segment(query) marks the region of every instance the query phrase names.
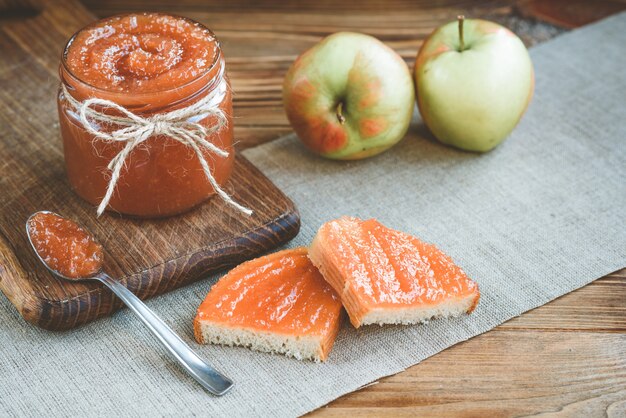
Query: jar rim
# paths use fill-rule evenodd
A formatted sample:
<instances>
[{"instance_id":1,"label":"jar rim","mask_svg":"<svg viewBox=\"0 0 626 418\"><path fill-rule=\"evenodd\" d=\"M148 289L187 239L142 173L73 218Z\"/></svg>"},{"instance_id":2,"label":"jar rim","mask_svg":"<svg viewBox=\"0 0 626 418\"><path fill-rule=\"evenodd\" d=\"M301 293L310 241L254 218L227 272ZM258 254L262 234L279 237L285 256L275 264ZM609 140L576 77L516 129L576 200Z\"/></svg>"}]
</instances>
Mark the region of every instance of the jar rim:
<instances>
[{"instance_id":1,"label":"jar rim","mask_svg":"<svg viewBox=\"0 0 626 418\"><path fill-rule=\"evenodd\" d=\"M100 19L85 26L75 32L70 38L63 49L61 56L61 64L63 71L75 81L94 91L109 94L114 94L122 96L126 95L136 97L148 96L158 94L164 94L184 89L197 82L208 74L211 74L218 64L223 63L221 44L214 32L205 25L197 21L187 17L175 14L156 12L141 12L139 13L124 13L112 15L103 19ZM82 79L71 70L67 62L67 55L70 47L78 34L94 26L102 21L132 15L154 15L172 17L178 19L184 20L199 26L209 34L215 42L217 52L210 66L196 76L182 84L167 89L144 92L133 92L133 93L109 89L96 86ZM222 65L222 67L215 77L214 82L216 86L224 76L226 66Z\"/></svg>"}]
</instances>

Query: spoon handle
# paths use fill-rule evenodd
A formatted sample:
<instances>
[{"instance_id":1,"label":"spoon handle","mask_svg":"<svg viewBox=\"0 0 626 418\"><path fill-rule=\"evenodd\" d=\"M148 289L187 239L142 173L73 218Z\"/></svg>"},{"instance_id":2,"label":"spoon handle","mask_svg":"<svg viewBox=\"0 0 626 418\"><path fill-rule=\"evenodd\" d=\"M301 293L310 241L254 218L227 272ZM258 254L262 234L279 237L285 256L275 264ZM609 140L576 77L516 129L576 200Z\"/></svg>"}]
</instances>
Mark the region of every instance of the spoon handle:
<instances>
[{"instance_id":1,"label":"spoon handle","mask_svg":"<svg viewBox=\"0 0 626 418\"><path fill-rule=\"evenodd\" d=\"M208 391L213 394L219 396L224 394L233 386L233 382L227 377L221 374L203 361L188 345L133 293L118 282L113 279L105 273L101 272L95 277L104 284L116 294L147 326L151 330L178 361L189 373L193 377Z\"/></svg>"}]
</instances>

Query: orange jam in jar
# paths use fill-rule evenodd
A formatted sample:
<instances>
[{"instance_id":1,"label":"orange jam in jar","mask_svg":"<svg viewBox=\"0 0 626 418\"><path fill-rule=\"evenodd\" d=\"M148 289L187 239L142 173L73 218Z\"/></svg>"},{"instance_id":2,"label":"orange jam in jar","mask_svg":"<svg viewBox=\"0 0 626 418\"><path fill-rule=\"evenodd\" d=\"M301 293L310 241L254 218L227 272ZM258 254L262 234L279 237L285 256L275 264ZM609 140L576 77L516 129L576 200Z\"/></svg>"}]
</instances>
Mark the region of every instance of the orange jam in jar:
<instances>
[{"instance_id":1,"label":"orange jam in jar","mask_svg":"<svg viewBox=\"0 0 626 418\"><path fill-rule=\"evenodd\" d=\"M59 117L68 179L75 192L89 202L120 213L142 217L162 217L184 212L206 200L229 179L234 161L231 91L219 42L211 31L200 24L185 18L155 13L117 15L97 22L76 33L65 47L60 68L61 87L58 98ZM159 116L179 114L174 122L165 127ZM103 202L112 180L116 180L107 199ZM114 169L116 161L118 170L116 176Z\"/></svg>"}]
</instances>

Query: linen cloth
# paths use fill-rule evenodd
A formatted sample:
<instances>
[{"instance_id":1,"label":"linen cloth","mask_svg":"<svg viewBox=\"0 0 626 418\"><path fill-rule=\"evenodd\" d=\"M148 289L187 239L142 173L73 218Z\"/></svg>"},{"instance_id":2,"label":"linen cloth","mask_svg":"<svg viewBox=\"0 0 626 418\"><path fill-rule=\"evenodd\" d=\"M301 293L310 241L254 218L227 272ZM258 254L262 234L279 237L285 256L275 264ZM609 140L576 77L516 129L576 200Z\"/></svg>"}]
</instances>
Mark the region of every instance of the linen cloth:
<instances>
[{"instance_id":1,"label":"linen cloth","mask_svg":"<svg viewBox=\"0 0 626 418\"><path fill-rule=\"evenodd\" d=\"M47 332L25 323L3 295L0 302L0 415L109 415L113 416L144 415L291 416L305 413L378 378L398 372L454 344L484 332L509 319L626 266L626 53L623 42L626 12L595 24L572 32L534 48L531 53L536 72L535 98L523 120L506 142L492 152L481 155L456 150L434 142L417 117L409 135L397 146L376 158L352 162L332 162L310 155L293 135L244 153L297 203L302 216L302 231L288 246L308 245L321 223L342 215L377 218L389 227L412 233L446 251L480 286L482 298L474 314L451 320L437 320L421 326L370 326L357 331L345 322L326 364L318 364L237 348L197 345L193 340L191 323L197 307L218 275L148 302L199 354L235 380L237 386L223 398L211 397L173 362L137 318L128 309L70 332Z\"/></svg>"}]
</instances>

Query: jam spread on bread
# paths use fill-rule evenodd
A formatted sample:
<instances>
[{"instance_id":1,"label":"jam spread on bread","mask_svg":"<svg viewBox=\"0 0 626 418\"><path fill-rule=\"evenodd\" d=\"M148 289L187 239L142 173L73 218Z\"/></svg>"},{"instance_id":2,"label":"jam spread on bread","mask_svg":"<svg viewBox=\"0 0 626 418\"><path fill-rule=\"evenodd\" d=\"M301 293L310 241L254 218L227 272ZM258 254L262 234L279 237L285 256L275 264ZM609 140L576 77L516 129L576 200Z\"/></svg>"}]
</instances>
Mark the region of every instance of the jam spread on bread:
<instances>
[{"instance_id":1,"label":"jam spread on bread","mask_svg":"<svg viewBox=\"0 0 626 418\"><path fill-rule=\"evenodd\" d=\"M201 343L216 343L248 346L260 351L277 352L293 356L299 359L325 360L332 346L340 324L341 301L308 258L306 248L297 248L278 252L243 263L231 271L214 285L199 308L194 323L196 339Z\"/></svg>"}]
</instances>

